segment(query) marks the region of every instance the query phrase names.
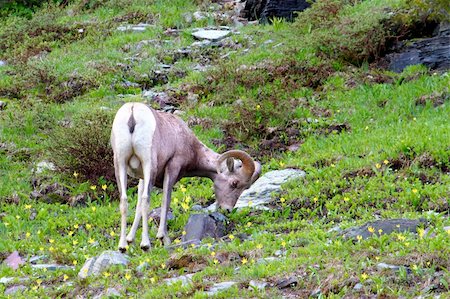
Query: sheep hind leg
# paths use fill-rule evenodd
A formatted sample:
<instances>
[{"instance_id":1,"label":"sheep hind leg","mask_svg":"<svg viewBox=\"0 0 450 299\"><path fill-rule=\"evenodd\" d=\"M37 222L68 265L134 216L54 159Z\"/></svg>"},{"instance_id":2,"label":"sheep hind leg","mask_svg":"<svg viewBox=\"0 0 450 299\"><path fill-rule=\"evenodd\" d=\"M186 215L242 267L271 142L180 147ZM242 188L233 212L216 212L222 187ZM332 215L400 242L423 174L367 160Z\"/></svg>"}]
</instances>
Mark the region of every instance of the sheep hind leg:
<instances>
[{"instance_id":1,"label":"sheep hind leg","mask_svg":"<svg viewBox=\"0 0 450 299\"><path fill-rule=\"evenodd\" d=\"M148 230L148 218L150 193L152 188L151 181L151 165L147 165L144 162L143 167L144 176L143 183L143 187L141 200L141 204L142 228L142 240L140 246L142 250L147 251L150 247L149 235Z\"/></svg>"},{"instance_id":2,"label":"sheep hind leg","mask_svg":"<svg viewBox=\"0 0 450 299\"><path fill-rule=\"evenodd\" d=\"M126 238L126 239L129 244L133 242L135 238L135 235L141 219L142 214L141 210L142 206L142 194L144 187L144 182L141 178L139 181L138 190L138 198L137 202L136 207L135 217L130 231Z\"/></svg>"},{"instance_id":3,"label":"sheep hind leg","mask_svg":"<svg viewBox=\"0 0 450 299\"><path fill-rule=\"evenodd\" d=\"M117 184L119 189L120 197L121 226L119 245L119 249L121 252L125 252L127 247L126 238L127 214L128 210L127 189L126 191L127 184L127 180L126 165L123 161L119 161L115 156L114 163L115 161L115 171Z\"/></svg>"}]
</instances>

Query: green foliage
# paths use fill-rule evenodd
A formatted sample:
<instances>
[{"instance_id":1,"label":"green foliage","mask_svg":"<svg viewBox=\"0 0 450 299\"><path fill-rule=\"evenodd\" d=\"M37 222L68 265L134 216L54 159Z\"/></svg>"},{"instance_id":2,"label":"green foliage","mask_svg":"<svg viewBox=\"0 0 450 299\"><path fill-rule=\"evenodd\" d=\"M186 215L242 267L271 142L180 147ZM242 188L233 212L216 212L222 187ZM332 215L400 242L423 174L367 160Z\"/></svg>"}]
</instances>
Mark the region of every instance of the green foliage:
<instances>
[{"instance_id":1,"label":"green foliage","mask_svg":"<svg viewBox=\"0 0 450 299\"><path fill-rule=\"evenodd\" d=\"M52 136L52 143L49 149L51 154L51 158L57 166L69 176L75 173L79 173L81 177L96 182L102 176L109 180L114 180L113 159L113 154L110 145L110 133L113 116L112 112L102 111L94 111L82 115L73 120L73 124L68 127L63 127L57 128Z\"/></svg>"}]
</instances>

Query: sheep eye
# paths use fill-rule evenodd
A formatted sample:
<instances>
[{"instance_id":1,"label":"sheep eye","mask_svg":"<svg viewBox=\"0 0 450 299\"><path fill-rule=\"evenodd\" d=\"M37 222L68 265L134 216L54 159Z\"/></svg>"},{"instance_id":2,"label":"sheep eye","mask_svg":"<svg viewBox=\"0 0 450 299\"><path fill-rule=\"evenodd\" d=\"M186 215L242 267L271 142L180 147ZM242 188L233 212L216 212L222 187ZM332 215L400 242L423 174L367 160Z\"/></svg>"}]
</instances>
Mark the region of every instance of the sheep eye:
<instances>
[{"instance_id":1,"label":"sheep eye","mask_svg":"<svg viewBox=\"0 0 450 299\"><path fill-rule=\"evenodd\" d=\"M237 188L238 184L238 182L237 181L233 181L231 184L232 189L233 188Z\"/></svg>"}]
</instances>

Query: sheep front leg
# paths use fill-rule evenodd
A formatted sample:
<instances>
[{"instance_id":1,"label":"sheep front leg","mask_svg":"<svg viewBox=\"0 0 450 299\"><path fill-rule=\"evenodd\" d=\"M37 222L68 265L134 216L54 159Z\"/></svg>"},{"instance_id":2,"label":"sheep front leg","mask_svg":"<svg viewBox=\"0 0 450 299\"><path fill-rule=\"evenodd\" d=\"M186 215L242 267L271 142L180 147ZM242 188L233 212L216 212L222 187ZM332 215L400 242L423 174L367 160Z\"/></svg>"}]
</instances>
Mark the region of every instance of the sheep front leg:
<instances>
[{"instance_id":1,"label":"sheep front leg","mask_svg":"<svg viewBox=\"0 0 450 299\"><path fill-rule=\"evenodd\" d=\"M170 245L171 241L168 235L167 226L167 216L170 205L172 189L175 183L175 179L176 179L178 175L178 171L174 170L167 166L164 174L163 191L163 197L161 211L160 222L156 238L162 240L163 244L166 246Z\"/></svg>"},{"instance_id":2,"label":"sheep front leg","mask_svg":"<svg viewBox=\"0 0 450 299\"><path fill-rule=\"evenodd\" d=\"M138 198L137 202L136 207L135 217L130 231L126 238L126 239L128 243L132 243L134 241L136 232L139 225L141 219L142 213L141 208L142 210L142 198L144 186L144 182L141 178L139 181L138 190Z\"/></svg>"}]
</instances>

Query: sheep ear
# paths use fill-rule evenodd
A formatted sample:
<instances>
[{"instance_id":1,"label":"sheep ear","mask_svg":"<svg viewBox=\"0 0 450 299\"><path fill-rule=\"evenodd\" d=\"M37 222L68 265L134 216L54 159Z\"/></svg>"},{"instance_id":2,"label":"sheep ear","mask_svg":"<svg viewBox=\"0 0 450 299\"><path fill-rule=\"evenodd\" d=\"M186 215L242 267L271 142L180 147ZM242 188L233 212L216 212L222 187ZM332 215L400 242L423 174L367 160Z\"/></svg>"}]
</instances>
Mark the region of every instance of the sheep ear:
<instances>
[{"instance_id":1,"label":"sheep ear","mask_svg":"<svg viewBox=\"0 0 450 299\"><path fill-rule=\"evenodd\" d=\"M229 171L230 172L234 172L234 158L228 158L226 161L227 167Z\"/></svg>"}]
</instances>

